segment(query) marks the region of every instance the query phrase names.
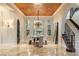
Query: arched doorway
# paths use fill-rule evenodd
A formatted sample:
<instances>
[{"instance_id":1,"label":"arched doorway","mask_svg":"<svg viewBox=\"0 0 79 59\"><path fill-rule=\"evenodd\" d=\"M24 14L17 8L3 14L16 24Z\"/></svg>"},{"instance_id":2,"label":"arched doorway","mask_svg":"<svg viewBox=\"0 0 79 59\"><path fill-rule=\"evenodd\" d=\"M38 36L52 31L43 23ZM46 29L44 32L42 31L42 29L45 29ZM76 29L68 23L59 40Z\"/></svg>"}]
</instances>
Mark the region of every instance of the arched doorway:
<instances>
[{"instance_id":1,"label":"arched doorway","mask_svg":"<svg viewBox=\"0 0 79 59\"><path fill-rule=\"evenodd\" d=\"M17 44L21 43L20 42L20 23L18 18L17 23Z\"/></svg>"}]
</instances>

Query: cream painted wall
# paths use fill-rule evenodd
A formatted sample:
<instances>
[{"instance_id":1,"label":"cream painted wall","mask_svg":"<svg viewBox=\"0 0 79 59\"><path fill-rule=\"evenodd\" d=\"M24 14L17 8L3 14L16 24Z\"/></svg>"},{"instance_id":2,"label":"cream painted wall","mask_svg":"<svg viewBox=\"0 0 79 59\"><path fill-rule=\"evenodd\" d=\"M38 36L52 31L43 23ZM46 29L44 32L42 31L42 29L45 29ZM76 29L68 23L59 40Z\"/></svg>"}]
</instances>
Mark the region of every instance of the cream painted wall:
<instances>
[{"instance_id":1,"label":"cream painted wall","mask_svg":"<svg viewBox=\"0 0 79 59\"><path fill-rule=\"evenodd\" d=\"M16 20L13 12L12 11L12 10L7 9L4 5L0 5L0 19L1 17L0 22L0 37L1 35L0 40L0 44L3 45L13 44L16 45ZM10 26L9 28L8 26L8 22Z\"/></svg>"},{"instance_id":2,"label":"cream painted wall","mask_svg":"<svg viewBox=\"0 0 79 59\"><path fill-rule=\"evenodd\" d=\"M7 4L0 4L0 45L2 46L3 45L7 47L7 45L12 46L10 47L18 45L17 44L17 21L19 18L20 22L20 37L21 41L25 38L24 33L25 33L24 30L25 26L24 28L24 21L25 17L23 16L18 12L14 9L10 8ZM10 26L11 24L11 27L8 27L7 23L8 22Z\"/></svg>"}]
</instances>

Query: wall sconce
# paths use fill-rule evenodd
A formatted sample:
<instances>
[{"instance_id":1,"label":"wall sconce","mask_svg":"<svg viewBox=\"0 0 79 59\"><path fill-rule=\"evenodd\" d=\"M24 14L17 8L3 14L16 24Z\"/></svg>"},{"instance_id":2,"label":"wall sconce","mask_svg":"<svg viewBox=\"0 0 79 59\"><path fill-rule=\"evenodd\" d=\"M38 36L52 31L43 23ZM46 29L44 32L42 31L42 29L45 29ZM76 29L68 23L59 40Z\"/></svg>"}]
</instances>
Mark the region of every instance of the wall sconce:
<instances>
[{"instance_id":1,"label":"wall sconce","mask_svg":"<svg viewBox=\"0 0 79 59\"><path fill-rule=\"evenodd\" d=\"M11 20L6 20L4 21L5 27L12 28L13 28L13 20L9 19Z\"/></svg>"}]
</instances>

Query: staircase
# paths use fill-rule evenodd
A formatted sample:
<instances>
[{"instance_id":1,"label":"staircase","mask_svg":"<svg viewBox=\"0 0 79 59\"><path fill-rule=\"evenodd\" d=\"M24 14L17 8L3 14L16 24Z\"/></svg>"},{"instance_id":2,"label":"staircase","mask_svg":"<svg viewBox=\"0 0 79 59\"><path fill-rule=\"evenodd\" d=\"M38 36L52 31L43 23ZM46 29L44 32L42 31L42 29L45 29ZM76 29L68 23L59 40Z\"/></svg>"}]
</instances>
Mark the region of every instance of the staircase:
<instances>
[{"instance_id":1,"label":"staircase","mask_svg":"<svg viewBox=\"0 0 79 59\"><path fill-rule=\"evenodd\" d=\"M62 34L66 47L66 51L71 52L76 52L74 51L78 52L79 50L78 46L79 48L78 42L79 44L79 12L77 13L75 12L79 11L79 8L71 8L70 11L69 21L68 19L65 24L65 29L64 34Z\"/></svg>"},{"instance_id":2,"label":"staircase","mask_svg":"<svg viewBox=\"0 0 79 59\"><path fill-rule=\"evenodd\" d=\"M75 49L73 43L68 37L66 34L61 35L63 36L64 40L65 43L67 48L66 47L66 51L71 52L75 52Z\"/></svg>"},{"instance_id":3,"label":"staircase","mask_svg":"<svg viewBox=\"0 0 79 59\"><path fill-rule=\"evenodd\" d=\"M75 25L74 27L73 24L68 20L66 24L65 25L65 32L66 33L62 34L64 41L66 45L66 51L71 52L75 52L75 37L74 30L78 30L75 28L74 29Z\"/></svg>"},{"instance_id":4,"label":"staircase","mask_svg":"<svg viewBox=\"0 0 79 59\"><path fill-rule=\"evenodd\" d=\"M66 24L67 24L67 27L69 27L68 29L69 29L68 33L66 33L62 35L64 39L64 42L65 42L67 49L66 49L68 52L75 52L75 49L76 49L75 45L78 46L78 44L75 43L76 41L78 42L78 36L79 36L79 28L78 28L79 27L78 24L72 20L67 20L67 23ZM72 35L70 34L69 33L72 32ZM69 36L71 36L69 37ZM66 29L66 28L65 29ZM71 37L71 38L70 38Z\"/></svg>"}]
</instances>

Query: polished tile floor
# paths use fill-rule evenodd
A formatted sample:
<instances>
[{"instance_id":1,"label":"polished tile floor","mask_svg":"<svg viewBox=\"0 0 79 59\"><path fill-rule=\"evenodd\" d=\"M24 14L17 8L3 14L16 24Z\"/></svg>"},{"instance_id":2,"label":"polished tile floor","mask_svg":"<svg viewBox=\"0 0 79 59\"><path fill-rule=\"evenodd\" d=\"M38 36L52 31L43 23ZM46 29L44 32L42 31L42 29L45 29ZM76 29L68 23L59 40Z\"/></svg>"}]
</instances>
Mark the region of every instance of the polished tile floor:
<instances>
[{"instance_id":1,"label":"polished tile floor","mask_svg":"<svg viewBox=\"0 0 79 59\"><path fill-rule=\"evenodd\" d=\"M11 48L13 47L9 48L11 47L7 48L0 48L0 55L3 56L75 56L77 54L73 53L66 52L64 48L57 45L51 44L43 45L43 47L41 48L35 47L32 45L27 44L23 43L25 44L20 44L15 47Z\"/></svg>"}]
</instances>

